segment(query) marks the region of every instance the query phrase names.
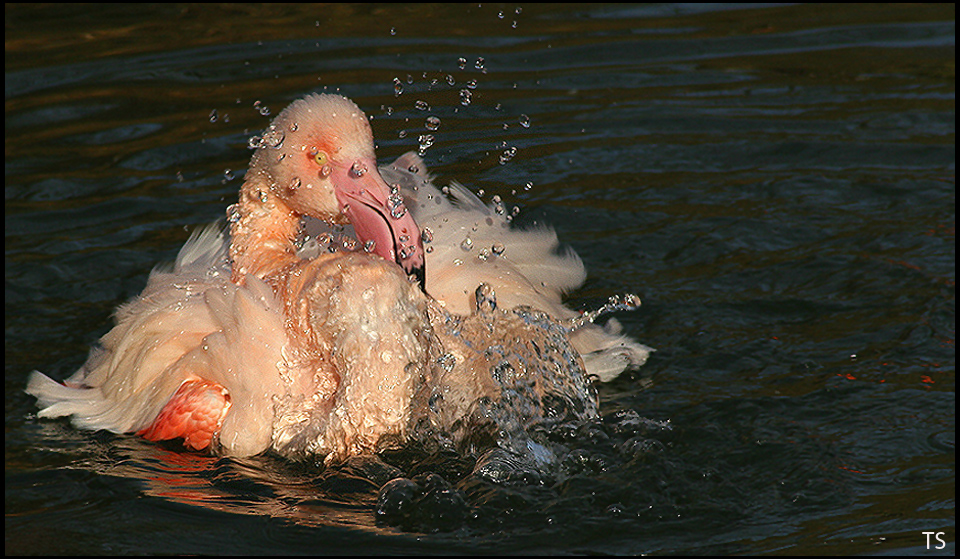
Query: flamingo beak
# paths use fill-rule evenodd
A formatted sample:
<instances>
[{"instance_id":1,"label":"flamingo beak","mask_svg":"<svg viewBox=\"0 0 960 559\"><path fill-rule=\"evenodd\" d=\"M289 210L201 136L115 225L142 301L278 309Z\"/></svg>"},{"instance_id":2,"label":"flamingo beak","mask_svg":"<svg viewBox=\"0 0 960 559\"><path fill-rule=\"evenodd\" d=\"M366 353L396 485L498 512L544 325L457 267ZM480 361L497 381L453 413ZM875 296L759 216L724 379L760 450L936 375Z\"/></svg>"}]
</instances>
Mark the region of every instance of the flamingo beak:
<instances>
[{"instance_id":1,"label":"flamingo beak","mask_svg":"<svg viewBox=\"0 0 960 559\"><path fill-rule=\"evenodd\" d=\"M342 165L333 167L331 177L341 212L345 214L354 227L358 238L365 248L387 260L396 262L409 275L419 281L421 289L425 291L425 258L420 229L404 204L402 197L396 189L389 186L378 172L375 159L357 159L349 167Z\"/></svg>"}]
</instances>

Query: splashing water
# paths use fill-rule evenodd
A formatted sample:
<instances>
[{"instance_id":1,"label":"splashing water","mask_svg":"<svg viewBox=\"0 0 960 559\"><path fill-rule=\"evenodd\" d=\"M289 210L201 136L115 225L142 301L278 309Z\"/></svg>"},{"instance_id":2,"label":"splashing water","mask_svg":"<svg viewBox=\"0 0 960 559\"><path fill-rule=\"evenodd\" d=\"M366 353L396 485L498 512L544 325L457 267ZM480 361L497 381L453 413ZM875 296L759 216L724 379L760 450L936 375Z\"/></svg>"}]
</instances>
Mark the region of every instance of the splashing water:
<instances>
[{"instance_id":1,"label":"splashing water","mask_svg":"<svg viewBox=\"0 0 960 559\"><path fill-rule=\"evenodd\" d=\"M566 321L562 324L570 333L588 324L594 322L603 315L615 312L626 311L633 311L639 309L641 302L640 298L636 294L612 295L606 303L596 310L584 312L581 316Z\"/></svg>"},{"instance_id":2,"label":"splashing water","mask_svg":"<svg viewBox=\"0 0 960 559\"><path fill-rule=\"evenodd\" d=\"M482 483L544 485L546 480L562 476L571 455L577 454L551 433L558 430L577 431L600 422L597 393L588 380L577 352L569 344L566 330L541 311L526 307L504 310L497 308L495 292L483 283L476 289L476 311L467 317L451 315L438 305L429 307L433 327L447 343L435 360L411 407L419 412L413 418L409 446L421 448L414 456L461 456L470 469L460 481L423 470L412 478L398 477L384 484L379 493L376 517L385 523L411 530L447 531L455 529L471 516L469 488ZM471 397L478 384L487 396Z\"/></svg>"},{"instance_id":3,"label":"splashing water","mask_svg":"<svg viewBox=\"0 0 960 559\"><path fill-rule=\"evenodd\" d=\"M489 286L482 284L476 290L476 311L468 316L451 315L438 305L430 305L431 323L445 344L413 405L420 415L413 418L412 439L425 449L446 449L462 454L485 455L495 450L532 469L531 474L541 475L557 465L551 457L559 454L540 434L561 423L594 421L599 418L597 392L588 380L579 355L569 342L566 329L541 311L523 306L512 309L497 308L496 295ZM484 462L488 468L497 468L488 462Z\"/></svg>"}]
</instances>

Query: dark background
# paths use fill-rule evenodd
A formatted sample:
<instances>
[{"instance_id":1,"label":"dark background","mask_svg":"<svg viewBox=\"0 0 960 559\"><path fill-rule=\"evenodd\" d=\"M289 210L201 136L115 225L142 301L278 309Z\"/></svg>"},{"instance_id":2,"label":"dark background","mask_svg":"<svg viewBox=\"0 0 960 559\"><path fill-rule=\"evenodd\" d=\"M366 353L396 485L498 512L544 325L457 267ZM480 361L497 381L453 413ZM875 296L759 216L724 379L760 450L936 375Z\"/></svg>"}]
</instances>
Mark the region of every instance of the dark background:
<instances>
[{"instance_id":1,"label":"dark background","mask_svg":"<svg viewBox=\"0 0 960 559\"><path fill-rule=\"evenodd\" d=\"M5 553L534 554L927 553L926 531L942 532L954 554L955 498L955 5L732 5L408 5L5 4ZM581 469L540 485L504 485L471 494L474 516L450 532L379 525L373 515L378 486L367 471L327 470L265 457L242 461L185 453L136 439L74 430L65 422L36 420L34 400L21 392L31 369L62 379L79 368L120 302L139 293L152 266L172 259L191 231L218 218L234 199L250 154L246 142L292 99L321 89L350 95L372 118L381 161L418 147L420 135L435 136L424 158L441 183L454 179L521 208L519 222L548 221L584 259L591 277L570 299L574 308L595 309L614 293L636 292L645 301L640 311L618 315L628 333L658 350L645 367L600 388L605 427L582 440ZM666 427L623 434L624 417L651 419ZM426 116L441 118L437 131L425 130Z\"/></svg>"}]
</instances>

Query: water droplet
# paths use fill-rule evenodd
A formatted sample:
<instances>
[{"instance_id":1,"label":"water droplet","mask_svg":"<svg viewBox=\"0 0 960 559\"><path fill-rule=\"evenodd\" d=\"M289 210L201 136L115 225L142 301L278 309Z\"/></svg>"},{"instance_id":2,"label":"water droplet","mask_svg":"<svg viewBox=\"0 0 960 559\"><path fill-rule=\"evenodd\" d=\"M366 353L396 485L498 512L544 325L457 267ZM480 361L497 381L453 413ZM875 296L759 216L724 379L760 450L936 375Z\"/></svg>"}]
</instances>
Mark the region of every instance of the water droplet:
<instances>
[{"instance_id":1,"label":"water droplet","mask_svg":"<svg viewBox=\"0 0 960 559\"><path fill-rule=\"evenodd\" d=\"M232 170L228 168L224 170L224 180L229 181L233 180L234 176Z\"/></svg>"},{"instance_id":2,"label":"water droplet","mask_svg":"<svg viewBox=\"0 0 960 559\"><path fill-rule=\"evenodd\" d=\"M476 307L477 311L482 313L496 311L497 304L495 292L492 287L485 283L481 283L477 288L475 292Z\"/></svg>"},{"instance_id":3,"label":"water droplet","mask_svg":"<svg viewBox=\"0 0 960 559\"><path fill-rule=\"evenodd\" d=\"M218 119L218 113L216 109L214 109L210 112L209 116L209 120L211 123L215 123Z\"/></svg>"},{"instance_id":4,"label":"water droplet","mask_svg":"<svg viewBox=\"0 0 960 559\"><path fill-rule=\"evenodd\" d=\"M418 99L415 103L415 107L417 110L424 111L428 110L430 108L428 103L424 101Z\"/></svg>"},{"instance_id":5,"label":"water droplet","mask_svg":"<svg viewBox=\"0 0 960 559\"><path fill-rule=\"evenodd\" d=\"M519 118L519 123L522 127L527 128L531 127L530 126L530 117L525 114L521 114Z\"/></svg>"},{"instance_id":6,"label":"water droplet","mask_svg":"<svg viewBox=\"0 0 960 559\"><path fill-rule=\"evenodd\" d=\"M241 213L239 208L239 204L235 203L230 205L226 208L227 221L231 223L235 223L239 221L241 217Z\"/></svg>"},{"instance_id":7,"label":"water droplet","mask_svg":"<svg viewBox=\"0 0 960 559\"><path fill-rule=\"evenodd\" d=\"M428 130L435 131L439 128L441 121L439 117L433 116L428 116L425 121L425 128Z\"/></svg>"},{"instance_id":8,"label":"water droplet","mask_svg":"<svg viewBox=\"0 0 960 559\"><path fill-rule=\"evenodd\" d=\"M461 105L466 106L470 105L472 100L472 93L467 89L460 89L460 101Z\"/></svg>"},{"instance_id":9,"label":"water droplet","mask_svg":"<svg viewBox=\"0 0 960 559\"><path fill-rule=\"evenodd\" d=\"M505 252L505 248L503 244L499 242L495 242L492 246L491 248L492 252L496 255L501 255Z\"/></svg>"},{"instance_id":10,"label":"water droplet","mask_svg":"<svg viewBox=\"0 0 960 559\"><path fill-rule=\"evenodd\" d=\"M421 232L421 240L423 244L428 244L432 242L434 237L431 228L425 227Z\"/></svg>"},{"instance_id":11,"label":"water droplet","mask_svg":"<svg viewBox=\"0 0 960 559\"><path fill-rule=\"evenodd\" d=\"M456 364L456 358L453 354L449 353L444 353L437 358L436 363L447 372L451 372L454 368Z\"/></svg>"},{"instance_id":12,"label":"water droplet","mask_svg":"<svg viewBox=\"0 0 960 559\"><path fill-rule=\"evenodd\" d=\"M474 65L475 69L480 70L485 70L485 59L482 57L478 57Z\"/></svg>"},{"instance_id":13,"label":"water droplet","mask_svg":"<svg viewBox=\"0 0 960 559\"><path fill-rule=\"evenodd\" d=\"M347 251L355 251L357 248L357 240L350 236L345 235L340 238L340 244L343 249Z\"/></svg>"},{"instance_id":14,"label":"water droplet","mask_svg":"<svg viewBox=\"0 0 960 559\"><path fill-rule=\"evenodd\" d=\"M412 245L407 245L402 248L399 252L399 257L400 255L401 260L405 260L409 258L414 255L416 251L416 247Z\"/></svg>"},{"instance_id":15,"label":"water droplet","mask_svg":"<svg viewBox=\"0 0 960 559\"><path fill-rule=\"evenodd\" d=\"M401 95L403 91L403 85L400 79L395 77L394 80L394 88L395 96L398 96L397 97Z\"/></svg>"},{"instance_id":16,"label":"water droplet","mask_svg":"<svg viewBox=\"0 0 960 559\"><path fill-rule=\"evenodd\" d=\"M466 66L467 62L466 58L462 57L458 57L458 65L459 69L464 70Z\"/></svg>"},{"instance_id":17,"label":"water droplet","mask_svg":"<svg viewBox=\"0 0 960 559\"><path fill-rule=\"evenodd\" d=\"M510 161L517 153L517 147L510 147L505 150L499 157L499 164L503 165Z\"/></svg>"},{"instance_id":18,"label":"water droplet","mask_svg":"<svg viewBox=\"0 0 960 559\"><path fill-rule=\"evenodd\" d=\"M419 147L418 152L420 156L424 156L427 149L433 145L435 139L433 135L427 134L425 135L420 135L418 139Z\"/></svg>"},{"instance_id":19,"label":"water droplet","mask_svg":"<svg viewBox=\"0 0 960 559\"><path fill-rule=\"evenodd\" d=\"M283 131L273 126L271 126L262 137L261 146L276 149L281 148L285 139L285 135Z\"/></svg>"},{"instance_id":20,"label":"water droplet","mask_svg":"<svg viewBox=\"0 0 960 559\"><path fill-rule=\"evenodd\" d=\"M388 199L387 203L392 218L397 219L403 218L407 211L402 196L398 193L393 193Z\"/></svg>"},{"instance_id":21,"label":"water droplet","mask_svg":"<svg viewBox=\"0 0 960 559\"><path fill-rule=\"evenodd\" d=\"M350 170L350 176L353 178L359 178L363 176L367 172L367 168L365 164L359 161L353 163Z\"/></svg>"},{"instance_id":22,"label":"water droplet","mask_svg":"<svg viewBox=\"0 0 960 559\"><path fill-rule=\"evenodd\" d=\"M253 102L253 107L258 110L259 113L263 116L270 116L270 109L266 106L261 104L261 101L257 100Z\"/></svg>"}]
</instances>

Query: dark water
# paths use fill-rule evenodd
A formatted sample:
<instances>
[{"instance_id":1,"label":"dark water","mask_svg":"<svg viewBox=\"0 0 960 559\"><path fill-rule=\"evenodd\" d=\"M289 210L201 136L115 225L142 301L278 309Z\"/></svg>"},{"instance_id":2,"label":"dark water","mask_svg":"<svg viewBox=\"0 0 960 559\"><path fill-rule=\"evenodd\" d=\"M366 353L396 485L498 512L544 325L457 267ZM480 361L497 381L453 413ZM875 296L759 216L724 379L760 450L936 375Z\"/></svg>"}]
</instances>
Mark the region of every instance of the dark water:
<instances>
[{"instance_id":1,"label":"dark water","mask_svg":"<svg viewBox=\"0 0 960 559\"><path fill-rule=\"evenodd\" d=\"M539 554L927 553L927 532L942 532L946 555L955 552L955 18L954 5L542 5L88 6L5 6L5 549L6 553ZM555 476L492 483L463 477L471 457L395 455L329 470L274 458L222 459L36 419L34 402L21 391L33 368L62 379L80 366L118 303L140 292L153 265L173 257L192 229L218 218L233 200L250 154L246 140L292 99L324 88L348 94L371 115L382 161L418 147L422 134L434 135L424 158L443 182L454 178L521 207L519 221L547 220L583 256L591 277L570 299L576 308L597 308L611 293L638 292L642 310L617 316L631 335L658 349L645 367L600 388L603 422L553 434L572 450ZM386 523L374 515L380 485L393 476L438 472L460 492L463 507L428 502L403 522ZM424 129L431 114L442 121L436 132Z\"/></svg>"}]
</instances>

